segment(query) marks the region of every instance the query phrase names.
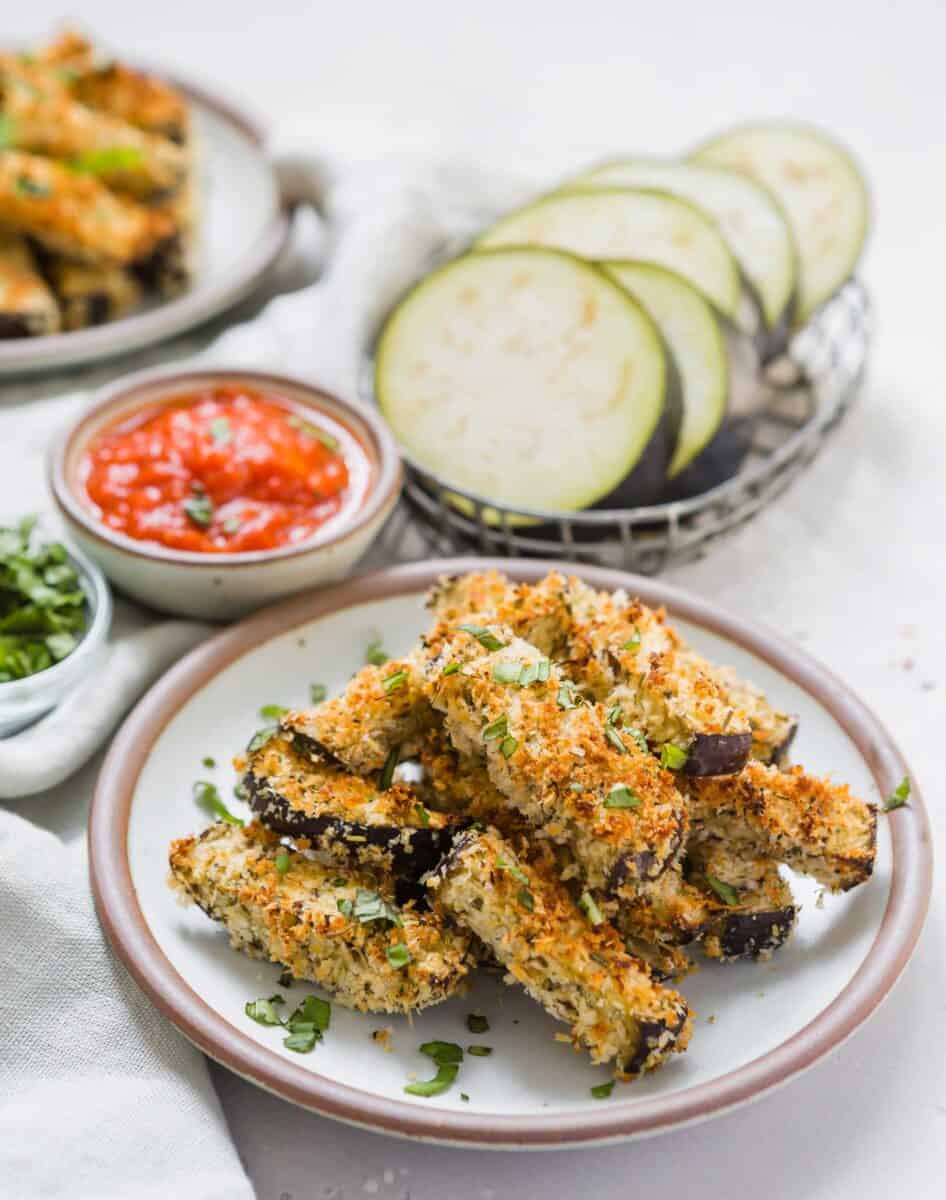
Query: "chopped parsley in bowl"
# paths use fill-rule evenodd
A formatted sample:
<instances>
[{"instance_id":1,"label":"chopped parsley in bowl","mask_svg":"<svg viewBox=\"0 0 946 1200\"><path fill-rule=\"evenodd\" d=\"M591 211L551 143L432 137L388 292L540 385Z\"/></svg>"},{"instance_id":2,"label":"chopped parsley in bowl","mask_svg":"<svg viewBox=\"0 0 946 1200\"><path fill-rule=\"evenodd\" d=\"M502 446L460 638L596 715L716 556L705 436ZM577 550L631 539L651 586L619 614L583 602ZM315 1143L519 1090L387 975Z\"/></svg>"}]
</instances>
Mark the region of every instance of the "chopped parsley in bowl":
<instances>
[{"instance_id":1,"label":"chopped parsley in bowl","mask_svg":"<svg viewBox=\"0 0 946 1200\"><path fill-rule=\"evenodd\" d=\"M53 708L84 674L89 656L102 646L111 619L111 599L102 573L79 553L41 531L35 517L27 517L15 522L0 523L0 737L17 731Z\"/></svg>"}]
</instances>

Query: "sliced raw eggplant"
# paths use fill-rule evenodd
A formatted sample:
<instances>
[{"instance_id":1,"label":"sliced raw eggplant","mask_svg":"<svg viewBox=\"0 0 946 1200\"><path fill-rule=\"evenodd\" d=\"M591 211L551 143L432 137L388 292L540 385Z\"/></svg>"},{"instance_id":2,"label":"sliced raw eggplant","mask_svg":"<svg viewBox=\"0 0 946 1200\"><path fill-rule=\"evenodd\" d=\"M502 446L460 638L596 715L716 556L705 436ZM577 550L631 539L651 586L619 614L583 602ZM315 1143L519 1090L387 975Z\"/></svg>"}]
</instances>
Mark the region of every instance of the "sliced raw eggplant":
<instances>
[{"instance_id":1,"label":"sliced raw eggplant","mask_svg":"<svg viewBox=\"0 0 946 1200\"><path fill-rule=\"evenodd\" d=\"M653 264L638 262L608 263L606 270L641 303L655 321L674 359L681 387L682 415L677 440L668 470L668 477L676 476L693 462L718 431L726 413L728 393L728 363L725 340L720 323L711 306L696 289L677 273Z\"/></svg>"},{"instance_id":2,"label":"sliced raw eggplant","mask_svg":"<svg viewBox=\"0 0 946 1200\"><path fill-rule=\"evenodd\" d=\"M554 247L593 261L645 260L674 269L690 281L729 318L736 318L741 294L737 264L714 221L695 206L667 192L650 189L593 189L549 195L500 220L477 240L477 248L532 245Z\"/></svg>"},{"instance_id":3,"label":"sliced raw eggplant","mask_svg":"<svg viewBox=\"0 0 946 1200\"><path fill-rule=\"evenodd\" d=\"M680 197L704 210L718 225L756 297L766 326L771 330L779 324L791 303L796 285L796 253L790 228L784 215L771 193L752 179L731 170L705 164L643 158L628 158L605 164L580 177L568 187L591 187L656 188Z\"/></svg>"},{"instance_id":4,"label":"sliced raw eggplant","mask_svg":"<svg viewBox=\"0 0 946 1200\"><path fill-rule=\"evenodd\" d=\"M416 878L433 867L449 847L455 827L442 814L429 811L410 789L388 780L351 775L330 759L296 747L292 734L279 731L250 756L244 782L251 806L267 827L281 834L307 838L321 858L342 864L353 863Z\"/></svg>"},{"instance_id":5,"label":"sliced raw eggplant","mask_svg":"<svg viewBox=\"0 0 946 1200\"><path fill-rule=\"evenodd\" d=\"M655 323L624 289L595 267L571 255L543 248L522 247L463 255L427 276L394 308L381 333L376 352L376 393L380 407L411 459L463 489L516 508L571 511L591 506L622 485L622 496L653 497L662 486L678 414L667 407L667 358Z\"/></svg>"},{"instance_id":6,"label":"sliced raw eggplant","mask_svg":"<svg viewBox=\"0 0 946 1200\"><path fill-rule=\"evenodd\" d=\"M869 222L869 205L866 184L850 154L819 129L790 122L765 122L745 125L717 136L697 149L691 158L701 163L711 164L742 172L769 189L778 200L792 228L799 259L799 279L796 324L802 324L842 286L852 274L862 249Z\"/></svg>"}]
</instances>

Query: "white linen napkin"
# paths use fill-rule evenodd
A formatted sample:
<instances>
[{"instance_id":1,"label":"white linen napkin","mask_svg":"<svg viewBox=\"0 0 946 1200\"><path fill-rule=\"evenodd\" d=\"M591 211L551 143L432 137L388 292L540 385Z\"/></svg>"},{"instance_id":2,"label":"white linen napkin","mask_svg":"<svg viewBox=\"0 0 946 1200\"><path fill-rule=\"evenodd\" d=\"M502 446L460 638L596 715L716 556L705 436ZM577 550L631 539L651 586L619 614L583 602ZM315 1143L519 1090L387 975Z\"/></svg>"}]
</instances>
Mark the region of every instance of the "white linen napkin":
<instances>
[{"instance_id":1,"label":"white linen napkin","mask_svg":"<svg viewBox=\"0 0 946 1200\"><path fill-rule=\"evenodd\" d=\"M230 1139L202 1057L147 1002L111 953L95 917L87 875L85 844L69 844L0 808L0 1197L18 1200L40 1196L95 1200L185 1196L190 1200L242 1200L252 1194ZM200 358L211 363L279 369L355 398L363 346L380 314L450 236L472 230L490 208L518 198L518 185L501 181L498 189L461 170L444 169L422 175L403 168L351 171L331 183L328 171L293 164L291 184L312 191L327 221L331 265L316 285L273 300L253 322L230 329ZM193 622L162 622L124 603L118 606L111 655L104 668L39 725L0 743L0 797L29 796L70 775L96 751L138 692L208 630ZM0 410L0 443L6 451L0 513L48 509L43 487L45 446L84 400L76 395ZM35 393L35 384L2 388L5 403Z\"/></svg>"}]
</instances>

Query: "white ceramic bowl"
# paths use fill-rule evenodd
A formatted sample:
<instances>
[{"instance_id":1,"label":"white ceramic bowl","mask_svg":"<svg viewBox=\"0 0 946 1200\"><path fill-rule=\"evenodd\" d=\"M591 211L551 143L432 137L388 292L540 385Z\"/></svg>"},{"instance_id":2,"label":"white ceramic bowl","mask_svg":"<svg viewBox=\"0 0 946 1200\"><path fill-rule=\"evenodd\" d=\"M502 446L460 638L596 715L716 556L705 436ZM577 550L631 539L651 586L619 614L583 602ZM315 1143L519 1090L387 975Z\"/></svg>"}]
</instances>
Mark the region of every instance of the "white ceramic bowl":
<instances>
[{"instance_id":1,"label":"white ceramic bowl","mask_svg":"<svg viewBox=\"0 0 946 1200\"><path fill-rule=\"evenodd\" d=\"M96 561L119 590L152 608L173 614L212 620L231 619L281 597L344 577L367 549L397 502L402 482L402 470L396 444L383 422L371 410L328 394L307 383L261 372L209 368L135 373L107 387L50 451L49 480L52 494L73 539ZM81 485L81 463L90 443L100 431L140 409L195 388L241 383L282 396L296 408L326 414L346 427L360 443L372 470L361 504L302 544L269 550L214 554L180 551L132 539L104 525Z\"/></svg>"},{"instance_id":2,"label":"white ceramic bowl","mask_svg":"<svg viewBox=\"0 0 946 1200\"><path fill-rule=\"evenodd\" d=\"M70 544L64 543L67 553L79 576L80 584L86 596L89 615L88 625L73 652L51 667L25 678L0 683L0 737L9 736L30 725L55 707L95 666L103 652L111 621L112 609L111 597L105 577L96 565ZM56 534L40 528L41 535L49 540L59 540Z\"/></svg>"}]
</instances>

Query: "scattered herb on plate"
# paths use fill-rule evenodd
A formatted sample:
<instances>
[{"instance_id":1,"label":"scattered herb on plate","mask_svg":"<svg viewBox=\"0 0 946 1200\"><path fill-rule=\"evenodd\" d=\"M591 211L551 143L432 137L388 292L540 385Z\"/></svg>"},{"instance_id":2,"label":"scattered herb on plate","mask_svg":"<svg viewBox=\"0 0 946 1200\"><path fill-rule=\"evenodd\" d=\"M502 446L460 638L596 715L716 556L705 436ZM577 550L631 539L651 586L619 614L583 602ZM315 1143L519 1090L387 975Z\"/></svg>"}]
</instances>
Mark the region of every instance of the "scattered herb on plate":
<instances>
[{"instance_id":1,"label":"scattered herb on plate","mask_svg":"<svg viewBox=\"0 0 946 1200\"><path fill-rule=\"evenodd\" d=\"M242 827L245 823L242 819L231 813L223 801L216 785L209 781L199 780L192 785L192 792L195 802L207 812L229 824Z\"/></svg>"},{"instance_id":2,"label":"scattered herb on plate","mask_svg":"<svg viewBox=\"0 0 946 1200\"><path fill-rule=\"evenodd\" d=\"M320 683L312 683L309 690L311 703L315 705L321 704L327 697L327 689L325 685Z\"/></svg>"},{"instance_id":3,"label":"scattered herb on plate","mask_svg":"<svg viewBox=\"0 0 946 1200\"><path fill-rule=\"evenodd\" d=\"M908 804L910 792L910 782L908 777L904 776L900 783L886 799L884 803L884 811L888 813Z\"/></svg>"}]
</instances>

